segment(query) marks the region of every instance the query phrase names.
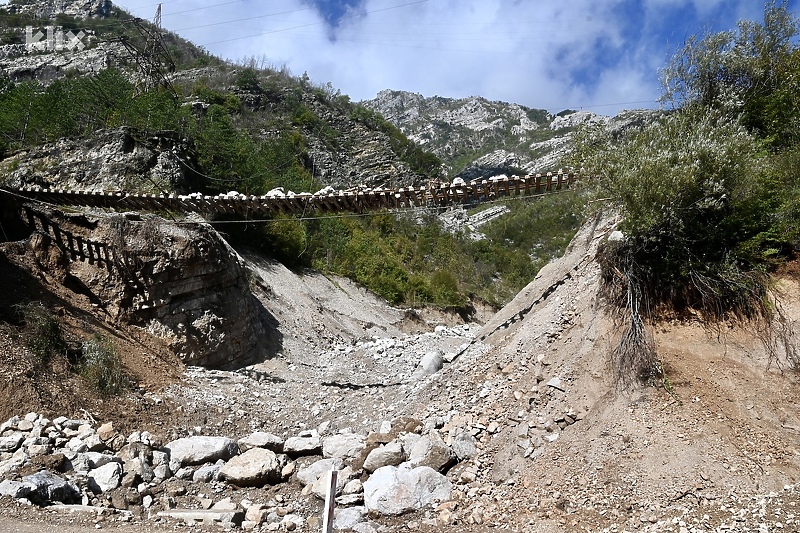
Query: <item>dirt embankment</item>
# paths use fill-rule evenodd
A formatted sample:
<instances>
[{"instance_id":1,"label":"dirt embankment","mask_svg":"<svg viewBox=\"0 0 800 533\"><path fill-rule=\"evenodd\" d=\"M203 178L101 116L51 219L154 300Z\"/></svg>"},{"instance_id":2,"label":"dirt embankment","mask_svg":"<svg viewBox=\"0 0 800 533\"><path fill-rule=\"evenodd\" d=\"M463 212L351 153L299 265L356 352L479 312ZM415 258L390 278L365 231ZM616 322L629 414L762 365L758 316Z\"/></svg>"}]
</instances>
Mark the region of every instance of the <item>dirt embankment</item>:
<instances>
[{"instance_id":1,"label":"dirt embankment","mask_svg":"<svg viewBox=\"0 0 800 533\"><path fill-rule=\"evenodd\" d=\"M180 364L164 346L152 351L134 347L132 329L124 329L126 364L149 366L164 377L149 382L150 389L112 401L83 403L57 387L44 396L37 388L12 400L11 385L31 381L12 335L0 336L4 344L2 409L20 414L34 409L68 416L83 409L126 427L177 437L198 426L203 433L239 437L255 428L284 434L324 422L329 431L373 432L382 421L408 415L439 429L446 438L467 430L478 440L478 454L447 473L456 487L449 507L385 523L390 530L404 530L411 521L423 530L482 531L491 526L521 531L756 531L760 524L792 531L798 499L792 486L800 476L798 386L796 373L769 363L763 344L748 325L709 331L690 320L662 323L654 330L668 379L662 387L620 391L611 375L609 357L618 331L598 298L599 269L594 254L613 227L610 221L596 221L580 231L563 258L549 265L513 301L480 328L465 328L462 334L430 331L452 319L437 317L417 322L349 283L312 274L301 276L255 256L245 255L253 273L250 285L271 321L273 357L239 372L190 370L170 386L165 383L180 374ZM109 327L92 314L91 300L81 300L35 263L9 259L0 264L18 287L55 295L64 320L87 327ZM792 321L800 320L800 285L789 276L779 282L784 310ZM416 372L422 356L437 349L448 362L441 371L427 377ZM64 517L6 508L8 515L64 524ZM297 487L284 489L288 498L304 501ZM162 525L148 522L143 526L159 532ZM6 244L5 258L18 248ZM409 323L418 329L408 336ZM72 402L58 403L65 394ZM103 527L125 527L104 522Z\"/></svg>"}]
</instances>

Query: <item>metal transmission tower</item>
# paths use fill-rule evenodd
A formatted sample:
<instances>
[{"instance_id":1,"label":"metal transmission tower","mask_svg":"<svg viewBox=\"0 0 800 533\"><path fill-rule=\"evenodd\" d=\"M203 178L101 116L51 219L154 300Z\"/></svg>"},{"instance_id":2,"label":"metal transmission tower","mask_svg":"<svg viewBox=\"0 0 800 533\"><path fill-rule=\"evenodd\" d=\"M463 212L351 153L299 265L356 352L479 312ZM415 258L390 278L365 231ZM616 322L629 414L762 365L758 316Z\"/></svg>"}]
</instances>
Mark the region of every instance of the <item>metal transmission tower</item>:
<instances>
[{"instance_id":1,"label":"metal transmission tower","mask_svg":"<svg viewBox=\"0 0 800 533\"><path fill-rule=\"evenodd\" d=\"M124 22L132 23L141 36L144 42L144 46L139 46L125 35L118 40L125 46L131 58L135 61L143 77L136 84L136 89L139 94L162 87L168 89L175 95L175 91L169 79L169 74L175 71L175 64L165 45L161 28L161 4L158 4L152 27L148 27L142 19L138 18L129 19Z\"/></svg>"}]
</instances>

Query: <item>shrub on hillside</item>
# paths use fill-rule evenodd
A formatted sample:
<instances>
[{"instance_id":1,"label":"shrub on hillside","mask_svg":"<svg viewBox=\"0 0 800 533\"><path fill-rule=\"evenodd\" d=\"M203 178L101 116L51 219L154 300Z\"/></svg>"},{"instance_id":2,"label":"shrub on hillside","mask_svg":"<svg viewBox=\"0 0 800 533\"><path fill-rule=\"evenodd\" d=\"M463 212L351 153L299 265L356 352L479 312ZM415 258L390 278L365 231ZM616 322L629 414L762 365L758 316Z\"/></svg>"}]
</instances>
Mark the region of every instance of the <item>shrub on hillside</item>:
<instances>
[{"instance_id":1,"label":"shrub on hillside","mask_svg":"<svg viewBox=\"0 0 800 533\"><path fill-rule=\"evenodd\" d=\"M771 260L790 251L790 235L779 222L778 211L787 193L779 173L763 150L760 142L736 121L712 111L701 115L680 110L640 130L630 132L618 143L584 139L579 144L583 165L600 173L599 191L622 216L620 227L626 238L607 245L601 255L605 294L611 304L620 311L626 327L614 358L619 377L656 377L660 371L653 347L643 325L663 311L693 309L709 322L731 318L758 321L772 316L773 310L767 299L767 268Z\"/></svg>"},{"instance_id":2,"label":"shrub on hillside","mask_svg":"<svg viewBox=\"0 0 800 533\"><path fill-rule=\"evenodd\" d=\"M89 384L93 389L103 396L111 396L119 394L129 387L130 383L120 359L110 338L101 334L95 334L85 341L82 348L83 360L80 370L80 374Z\"/></svg>"},{"instance_id":3,"label":"shrub on hillside","mask_svg":"<svg viewBox=\"0 0 800 533\"><path fill-rule=\"evenodd\" d=\"M774 0L765 4L763 22L740 20L735 30L690 37L660 73L664 92L661 100L677 108L700 108L704 110L715 109L735 118L774 148L784 148L798 141L800 109L796 96L800 85L800 52L794 42L800 28L800 22L790 9L786 0L779 2Z\"/></svg>"},{"instance_id":4,"label":"shrub on hillside","mask_svg":"<svg viewBox=\"0 0 800 533\"><path fill-rule=\"evenodd\" d=\"M742 20L735 31L690 38L664 70L664 99L676 107L652 124L615 134L585 128L577 137L573 164L599 174L598 197L621 215L624 237L606 245L600 254L604 294L621 319L622 331L614 356L617 377L623 381L638 377L644 380L660 377L661 369L647 324L665 312L692 311L709 325L727 319L752 322L760 332L773 362L780 355L795 367L799 361L787 323L768 291L768 269L792 253L799 237L795 201L800 195L795 166L797 147L793 147L800 108L786 95L794 92L794 76L781 77L779 73L795 72L797 51L791 41L799 25L786 6L772 3L766 5L763 25Z\"/></svg>"},{"instance_id":5,"label":"shrub on hillside","mask_svg":"<svg viewBox=\"0 0 800 533\"><path fill-rule=\"evenodd\" d=\"M67 350L67 345L64 339L62 328L59 322L45 306L42 302L30 302L17 307L24 323L23 338L27 347L35 357L35 362L41 366L47 365L54 357L65 354Z\"/></svg>"}]
</instances>

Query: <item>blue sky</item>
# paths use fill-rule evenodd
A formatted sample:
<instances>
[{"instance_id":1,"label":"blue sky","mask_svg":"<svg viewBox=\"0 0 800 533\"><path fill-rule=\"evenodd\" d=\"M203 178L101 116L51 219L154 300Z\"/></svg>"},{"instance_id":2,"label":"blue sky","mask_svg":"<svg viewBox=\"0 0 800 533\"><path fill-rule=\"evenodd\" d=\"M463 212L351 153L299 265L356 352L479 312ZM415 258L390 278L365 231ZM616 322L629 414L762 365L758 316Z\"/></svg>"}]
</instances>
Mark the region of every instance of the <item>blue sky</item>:
<instances>
[{"instance_id":1,"label":"blue sky","mask_svg":"<svg viewBox=\"0 0 800 533\"><path fill-rule=\"evenodd\" d=\"M202 45L216 55L236 61L254 57L259 64L287 68L297 75L307 72L314 83L331 85L356 101L373 98L381 89L400 89L424 94L458 98L474 95L557 111L573 107L611 115L625 108L656 107L659 94L658 71L687 37L709 31L733 29L738 19L762 20L764 3L758 0L267 0L170 0L162 2L162 26ZM139 17L152 19L158 3L151 0L120 0L119 4ZM796 12L800 0L791 0L790 8Z\"/></svg>"}]
</instances>

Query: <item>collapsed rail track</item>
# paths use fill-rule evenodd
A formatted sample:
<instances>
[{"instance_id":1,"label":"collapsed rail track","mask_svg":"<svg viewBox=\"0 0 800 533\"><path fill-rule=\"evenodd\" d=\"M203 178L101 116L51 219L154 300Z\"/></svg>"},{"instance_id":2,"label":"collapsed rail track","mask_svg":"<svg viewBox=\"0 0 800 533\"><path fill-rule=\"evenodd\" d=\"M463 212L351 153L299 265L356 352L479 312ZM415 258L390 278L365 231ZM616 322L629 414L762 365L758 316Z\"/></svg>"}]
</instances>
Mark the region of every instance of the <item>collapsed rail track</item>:
<instances>
[{"instance_id":1,"label":"collapsed rail track","mask_svg":"<svg viewBox=\"0 0 800 533\"><path fill-rule=\"evenodd\" d=\"M195 193L186 195L170 194L137 194L120 191L78 191L42 188L33 186L4 191L28 200L64 206L105 208L120 211L164 211L198 213L205 216L218 215L242 216L249 218L285 214L332 213L351 212L360 213L379 210L418 207L443 207L461 204L474 204L509 197L535 196L563 190L579 180L578 174L561 172L517 177L503 177L467 182L457 179L452 182L433 183L417 187L411 186L394 189L377 189L358 188L343 190L324 189L316 193L296 193L274 190L265 195L257 196L232 192L211 196Z\"/></svg>"}]
</instances>

